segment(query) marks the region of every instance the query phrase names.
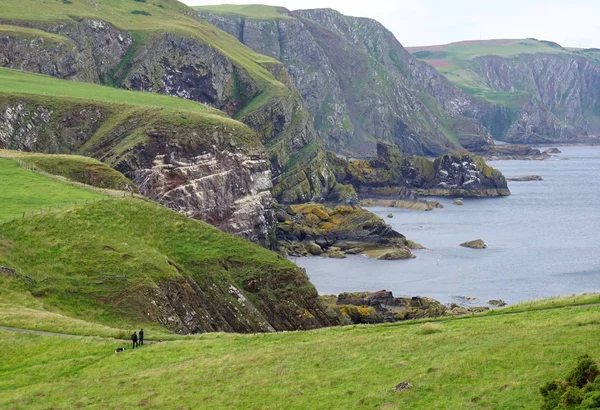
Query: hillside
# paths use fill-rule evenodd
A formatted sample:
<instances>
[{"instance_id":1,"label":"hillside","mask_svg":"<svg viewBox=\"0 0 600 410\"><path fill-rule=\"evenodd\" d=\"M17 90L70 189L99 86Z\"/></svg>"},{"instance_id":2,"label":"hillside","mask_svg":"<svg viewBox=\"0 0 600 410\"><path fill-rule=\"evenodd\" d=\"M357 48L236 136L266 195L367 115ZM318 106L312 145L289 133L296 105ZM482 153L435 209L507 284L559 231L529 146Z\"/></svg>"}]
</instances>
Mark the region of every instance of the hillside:
<instances>
[{"instance_id":1,"label":"hillside","mask_svg":"<svg viewBox=\"0 0 600 410\"><path fill-rule=\"evenodd\" d=\"M393 35L378 22L368 19L345 16L333 10L327 9L289 11L278 7L225 5L195 7L201 17L234 36L253 50L283 62L304 99L315 124L315 128L329 150L348 155L374 155L377 141L395 142L406 154L437 155L461 148L485 152L490 143L487 128L493 118L504 118L506 113L492 104L474 99L454 86L429 66L420 62L407 52Z\"/></svg>"},{"instance_id":2,"label":"hillside","mask_svg":"<svg viewBox=\"0 0 600 410\"><path fill-rule=\"evenodd\" d=\"M15 308L24 300L31 305L98 324L121 327L144 324L182 334L215 331L264 332L315 328L339 323L337 316L326 312L306 274L292 263L272 252L239 238L224 233L205 223L192 220L152 202L129 196L118 198L104 195L20 168L15 160L1 159L3 215L6 220L0 227L0 277L4 294L1 303ZM25 314L19 310L14 317Z\"/></svg>"},{"instance_id":3,"label":"hillside","mask_svg":"<svg viewBox=\"0 0 600 410\"><path fill-rule=\"evenodd\" d=\"M268 149L275 184L282 183L290 193L278 199L300 202L325 198L336 183L327 171L324 152L317 141L313 127L300 95L293 85L283 65L274 59L256 53L225 33L197 17L192 9L176 1L96 0L48 1L43 3L43 12L39 12L40 3L33 0L24 1L8 0L0 3L0 44L4 50L0 66L45 74L64 79L99 83L128 89L166 94L208 104L249 125ZM302 168L291 169L288 162L300 155L315 173ZM309 146L317 149L302 149Z\"/></svg>"},{"instance_id":4,"label":"hillside","mask_svg":"<svg viewBox=\"0 0 600 410\"><path fill-rule=\"evenodd\" d=\"M469 41L444 45L409 48L413 55L433 66L453 83L474 97L497 104L507 109L510 115L508 123L498 122L492 129L496 138L516 143L596 142L600 133L600 60L596 50L568 49L552 42L533 39Z\"/></svg>"},{"instance_id":5,"label":"hillside","mask_svg":"<svg viewBox=\"0 0 600 410\"><path fill-rule=\"evenodd\" d=\"M0 90L0 148L57 154L77 154L95 158L125 174L138 188L140 193L188 216L209 222L226 231L254 241L266 243L271 211L271 174L268 160L258 136L246 126L219 111L191 101L149 93L127 91L91 84L62 80L0 68L0 78L7 87Z\"/></svg>"},{"instance_id":6,"label":"hillside","mask_svg":"<svg viewBox=\"0 0 600 410\"><path fill-rule=\"evenodd\" d=\"M263 408L267 409L346 408L473 409L477 408L526 409L539 408L542 402L539 387L548 381L564 377L581 354L588 353L596 360L600 355L600 349L596 343L598 306L581 304L598 302L598 294L572 299L552 300L526 306L498 310L491 314L433 323L411 322L389 325L367 325L263 335L209 335L182 337L160 343L149 344L133 352L127 342L108 338L119 331L65 319L44 329L68 333L67 329L85 329L84 334L106 337L63 337L16 333L0 330L0 339L5 353L0 368L0 407L57 408L75 407L104 408L139 406L162 408ZM406 380L413 387L403 392L392 392L393 387ZM29 312L40 312L38 318L51 316L32 305ZM149 330L146 337L154 340L164 337ZM123 346L128 348L116 356L114 349ZM0 324L7 325L0 312Z\"/></svg>"}]
</instances>

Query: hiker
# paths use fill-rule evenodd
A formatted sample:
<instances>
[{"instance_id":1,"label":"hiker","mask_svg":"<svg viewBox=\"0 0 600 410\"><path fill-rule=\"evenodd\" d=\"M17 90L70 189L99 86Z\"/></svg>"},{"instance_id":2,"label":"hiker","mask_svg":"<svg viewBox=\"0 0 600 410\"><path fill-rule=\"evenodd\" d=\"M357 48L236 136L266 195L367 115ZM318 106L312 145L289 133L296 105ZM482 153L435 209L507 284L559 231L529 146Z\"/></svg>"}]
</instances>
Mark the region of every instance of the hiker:
<instances>
[{"instance_id":1,"label":"hiker","mask_svg":"<svg viewBox=\"0 0 600 410\"><path fill-rule=\"evenodd\" d=\"M138 337L136 333L137 332L134 332L131 337L131 338L133 345L133 349L135 349L138 343Z\"/></svg>"},{"instance_id":2,"label":"hiker","mask_svg":"<svg viewBox=\"0 0 600 410\"><path fill-rule=\"evenodd\" d=\"M139 332L139 341L138 345L141 346L145 343L143 343L144 341L144 331L142 328Z\"/></svg>"}]
</instances>

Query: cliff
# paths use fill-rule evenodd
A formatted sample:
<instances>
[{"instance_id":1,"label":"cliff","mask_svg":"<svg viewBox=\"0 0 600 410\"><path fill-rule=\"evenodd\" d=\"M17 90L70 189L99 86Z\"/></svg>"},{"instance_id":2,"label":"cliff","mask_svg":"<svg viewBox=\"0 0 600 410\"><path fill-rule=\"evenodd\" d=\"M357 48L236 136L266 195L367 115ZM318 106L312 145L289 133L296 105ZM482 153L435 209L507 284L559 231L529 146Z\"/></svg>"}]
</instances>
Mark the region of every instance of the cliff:
<instances>
[{"instance_id":1,"label":"cliff","mask_svg":"<svg viewBox=\"0 0 600 410\"><path fill-rule=\"evenodd\" d=\"M23 218L2 225L0 240L5 244L0 255L2 274L12 276L27 293L34 296L40 306L95 323L128 325L137 328L145 324L154 324L180 334L212 332L230 332L249 333L312 329L342 323L337 315L323 306L304 272L292 263L263 248L222 232L200 221L194 221L145 199L111 199Z\"/></svg>"},{"instance_id":2,"label":"cliff","mask_svg":"<svg viewBox=\"0 0 600 410\"><path fill-rule=\"evenodd\" d=\"M530 39L520 40L498 40L465 42L441 46L411 48L413 54L435 67L456 85L483 101L493 102L507 110L509 114L508 121L498 117L490 127L495 138L514 143L566 143L571 142L584 143L597 142L600 134L600 63L595 50L566 49L555 43Z\"/></svg>"},{"instance_id":3,"label":"cliff","mask_svg":"<svg viewBox=\"0 0 600 410\"><path fill-rule=\"evenodd\" d=\"M140 193L190 217L204 220L226 231L256 242L266 243L272 219L271 173L268 158L257 135L245 125L229 118L221 112L192 102L153 94L144 94L0 69L0 77L6 88L0 94L0 148L57 154L75 153L96 158L125 174L135 183ZM12 89L22 89L24 84L28 93L14 93Z\"/></svg>"},{"instance_id":4,"label":"cliff","mask_svg":"<svg viewBox=\"0 0 600 410\"><path fill-rule=\"evenodd\" d=\"M280 202L320 200L326 197L336 184L322 160L325 156L301 97L282 64L274 59L255 53L232 37L198 18L190 8L174 0L164 1L159 5L149 2L126 2L107 0L44 3L42 13L33 13L16 0L3 2L0 18L0 67L15 68L65 79L98 83L135 90L166 94L208 104L247 124L267 148L275 185L286 187L275 191ZM308 152L307 157L302 159L321 177L311 178L304 169L294 168L292 160Z\"/></svg>"},{"instance_id":5,"label":"cliff","mask_svg":"<svg viewBox=\"0 0 600 410\"><path fill-rule=\"evenodd\" d=\"M469 149L485 150L491 143L486 127L490 118L507 116L505 112L492 104L475 99L453 85L429 66L419 61L406 51L394 36L378 22L369 19L349 17L329 9L288 11L284 9L261 6L207 6L196 8L201 17L229 33L254 50L284 63L305 101L319 135L331 151L352 155L375 155L376 141L385 141L396 144L406 153L436 155L462 147Z\"/></svg>"}]
</instances>

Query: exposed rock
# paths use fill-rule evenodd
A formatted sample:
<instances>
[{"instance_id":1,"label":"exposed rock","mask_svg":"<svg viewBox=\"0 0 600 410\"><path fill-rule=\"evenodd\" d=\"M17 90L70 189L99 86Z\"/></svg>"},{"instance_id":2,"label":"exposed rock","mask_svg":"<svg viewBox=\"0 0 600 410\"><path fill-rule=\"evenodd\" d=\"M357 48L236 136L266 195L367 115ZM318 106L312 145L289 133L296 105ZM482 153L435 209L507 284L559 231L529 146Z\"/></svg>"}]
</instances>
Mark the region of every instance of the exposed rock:
<instances>
[{"instance_id":1,"label":"exposed rock","mask_svg":"<svg viewBox=\"0 0 600 410\"><path fill-rule=\"evenodd\" d=\"M497 307L502 307L507 305L508 304L504 301L500 299L501 300L492 300L488 301L488 305L494 306Z\"/></svg>"},{"instance_id":2,"label":"exposed rock","mask_svg":"<svg viewBox=\"0 0 600 410\"><path fill-rule=\"evenodd\" d=\"M408 390L412 388L412 384L410 382L406 381L399 383L392 389L395 392L402 392Z\"/></svg>"},{"instance_id":3,"label":"exposed rock","mask_svg":"<svg viewBox=\"0 0 600 410\"><path fill-rule=\"evenodd\" d=\"M387 216L387 218L392 218L395 216L391 213L388 213Z\"/></svg>"},{"instance_id":4,"label":"exposed rock","mask_svg":"<svg viewBox=\"0 0 600 410\"><path fill-rule=\"evenodd\" d=\"M374 141L381 140L397 144L405 153L436 155L447 152L455 148L440 125L443 120L458 137L462 146L468 149L488 147L491 143L490 133L479 123L488 117L506 117L506 113L491 104L476 100L452 85L433 68L417 60L405 50L392 34L379 23L370 19L349 17L330 9L288 11L286 19L261 19L243 17L243 10L236 14L220 14L200 10L201 16L234 36L252 49L277 59L285 64L304 99L314 121L317 131L329 149L335 152L374 155L376 147Z\"/></svg>"},{"instance_id":5,"label":"exposed rock","mask_svg":"<svg viewBox=\"0 0 600 410\"><path fill-rule=\"evenodd\" d=\"M413 259L416 257L411 253L409 248L399 248L392 251L385 253L377 258L377 259L382 260L394 260L409 259Z\"/></svg>"},{"instance_id":6,"label":"exposed rock","mask_svg":"<svg viewBox=\"0 0 600 410\"><path fill-rule=\"evenodd\" d=\"M441 209L445 207L438 201L428 201L420 199L414 200L404 200L374 199L370 198L360 200L360 205L364 207L376 207L374 206L388 207L421 211L430 211L434 209Z\"/></svg>"},{"instance_id":7,"label":"exposed rock","mask_svg":"<svg viewBox=\"0 0 600 410\"><path fill-rule=\"evenodd\" d=\"M445 305L431 298L419 297L394 297L392 292L383 290L376 292L341 293L338 297L321 297L322 301L328 306L338 310L353 323L374 323L391 322L414 319L431 318L449 316L457 316L482 312L490 309L485 307L463 307L456 305Z\"/></svg>"},{"instance_id":8,"label":"exposed rock","mask_svg":"<svg viewBox=\"0 0 600 410\"><path fill-rule=\"evenodd\" d=\"M504 196L510 194L505 178L499 171L488 166L483 159L473 154L448 154L432 161L423 157L404 157L396 147L388 144L378 143L378 157L369 161L361 160L347 160L330 155L330 159L338 182L352 184L360 197L373 198L389 195L393 197L381 198L395 200L409 198L414 200L416 192L421 195L444 196L471 197ZM406 198L397 198L403 194Z\"/></svg>"},{"instance_id":9,"label":"exposed rock","mask_svg":"<svg viewBox=\"0 0 600 410\"><path fill-rule=\"evenodd\" d=\"M407 243L407 247L412 250L421 250L426 249L424 246L414 241L410 240L408 240Z\"/></svg>"},{"instance_id":10,"label":"exposed rock","mask_svg":"<svg viewBox=\"0 0 600 410\"><path fill-rule=\"evenodd\" d=\"M329 258L338 259L342 259L346 258L345 254L340 250L335 250L329 249L325 255L326 256Z\"/></svg>"},{"instance_id":11,"label":"exposed rock","mask_svg":"<svg viewBox=\"0 0 600 410\"><path fill-rule=\"evenodd\" d=\"M552 156L546 152L540 152L540 150L524 145L503 144L501 145L495 145L480 153L487 159L492 160L546 160Z\"/></svg>"},{"instance_id":12,"label":"exposed rock","mask_svg":"<svg viewBox=\"0 0 600 410\"><path fill-rule=\"evenodd\" d=\"M340 205L333 209L320 204L306 204L289 206L275 205L275 212L277 223L275 232L280 248L284 250L291 256L319 255L325 251L327 257L332 253L336 258L345 253L356 254L375 249L390 251L406 245L406 238L394 230L379 217L359 207Z\"/></svg>"},{"instance_id":13,"label":"exposed rock","mask_svg":"<svg viewBox=\"0 0 600 410\"><path fill-rule=\"evenodd\" d=\"M461 247L465 247L475 249L483 249L487 248L487 245L480 239L476 239L478 240L468 241L461 244L460 245Z\"/></svg>"},{"instance_id":14,"label":"exposed rock","mask_svg":"<svg viewBox=\"0 0 600 410\"><path fill-rule=\"evenodd\" d=\"M453 201L453 204L459 206L465 205L464 204L463 200L459 199L457 199Z\"/></svg>"},{"instance_id":15,"label":"exposed rock","mask_svg":"<svg viewBox=\"0 0 600 410\"><path fill-rule=\"evenodd\" d=\"M562 152L557 148L553 147L553 148L546 149L543 153L548 154L559 154Z\"/></svg>"},{"instance_id":16,"label":"exposed rock","mask_svg":"<svg viewBox=\"0 0 600 410\"><path fill-rule=\"evenodd\" d=\"M512 178L507 178L507 181L523 182L530 181L543 181L543 179L541 176L535 175L526 175L528 176L524 176Z\"/></svg>"}]
</instances>

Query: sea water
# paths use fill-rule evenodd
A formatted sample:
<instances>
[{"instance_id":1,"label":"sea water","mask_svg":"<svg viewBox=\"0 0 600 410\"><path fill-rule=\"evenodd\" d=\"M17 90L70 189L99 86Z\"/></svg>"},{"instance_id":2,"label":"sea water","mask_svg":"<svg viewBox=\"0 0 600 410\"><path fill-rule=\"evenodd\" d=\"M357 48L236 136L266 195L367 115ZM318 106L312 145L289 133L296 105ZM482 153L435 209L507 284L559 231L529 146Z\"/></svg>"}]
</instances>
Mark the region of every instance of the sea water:
<instances>
[{"instance_id":1,"label":"sea water","mask_svg":"<svg viewBox=\"0 0 600 410\"><path fill-rule=\"evenodd\" d=\"M350 256L343 260L315 257L294 259L299 266L304 267L320 294L337 294L347 291L363 291L390 290L397 296L429 296L444 302L450 302L460 297L477 298L473 303L485 303L491 299L502 299L509 303L546 297L600 291L600 147L560 147L562 153L551 159L543 161L495 161L488 164L502 171L507 178L533 174L543 176L544 182L508 182L512 195L508 197L479 199L464 198L464 206L452 205L452 199L440 198L445 208L427 212L379 207L369 209L383 218L399 232L429 249L414 251L417 258L413 260L381 261L361 256ZM488 249L478 250L460 247L459 243L480 238L486 242ZM387 219L389 213L393 213L393 218Z\"/></svg>"}]
</instances>

